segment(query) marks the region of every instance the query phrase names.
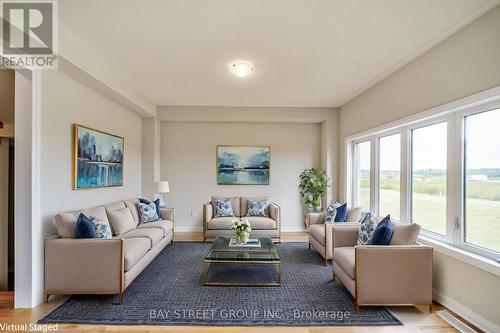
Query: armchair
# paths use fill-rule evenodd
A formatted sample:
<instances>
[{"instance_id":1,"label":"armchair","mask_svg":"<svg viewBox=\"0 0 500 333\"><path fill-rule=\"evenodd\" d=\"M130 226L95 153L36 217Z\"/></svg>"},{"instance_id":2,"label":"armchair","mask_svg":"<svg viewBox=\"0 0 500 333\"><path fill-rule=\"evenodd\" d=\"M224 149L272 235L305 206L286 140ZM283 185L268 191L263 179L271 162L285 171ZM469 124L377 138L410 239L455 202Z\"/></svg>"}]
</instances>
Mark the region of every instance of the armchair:
<instances>
[{"instance_id":1,"label":"armchair","mask_svg":"<svg viewBox=\"0 0 500 333\"><path fill-rule=\"evenodd\" d=\"M358 226L362 215L362 210L360 206L355 208L351 208L347 210L347 222L340 222L326 223L324 222L325 216L325 212L317 213L309 213L306 217L309 223L309 248L314 247L319 254L324 258L324 265L328 266L328 260L332 258L332 238L331 240L332 232L332 226L337 224L346 225L353 225Z\"/></svg>"},{"instance_id":2,"label":"armchair","mask_svg":"<svg viewBox=\"0 0 500 333\"><path fill-rule=\"evenodd\" d=\"M362 306L403 305L428 305L429 309L432 302L432 259L433 251L432 247L422 245L411 240L405 245L367 245L357 246L359 227L351 226L340 226L334 225L332 229L333 255L333 279L338 278L355 299L357 313ZM395 229L394 233L405 233L403 226L412 226L399 224L399 228ZM393 239L402 240L398 235L393 234Z\"/></svg>"}]
</instances>

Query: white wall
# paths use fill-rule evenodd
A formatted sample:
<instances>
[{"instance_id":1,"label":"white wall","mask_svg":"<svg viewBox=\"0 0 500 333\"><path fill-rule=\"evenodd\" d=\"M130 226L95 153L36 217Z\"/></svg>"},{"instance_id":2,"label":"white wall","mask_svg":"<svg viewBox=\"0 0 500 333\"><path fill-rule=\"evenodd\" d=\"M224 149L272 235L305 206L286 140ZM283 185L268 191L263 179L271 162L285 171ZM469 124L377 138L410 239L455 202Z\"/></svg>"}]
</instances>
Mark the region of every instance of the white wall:
<instances>
[{"instance_id":1,"label":"white wall","mask_svg":"<svg viewBox=\"0 0 500 333\"><path fill-rule=\"evenodd\" d=\"M423 55L397 72L341 107L339 119L339 142L341 178L345 177L343 170L345 159L344 138L348 136L431 108L500 85L500 6L491 11ZM500 326L500 318L497 304L500 297L500 278L436 251L434 269L434 286L438 294L452 300L475 313L494 325ZM344 188L339 187L340 198L345 198ZM460 313L459 309L452 309Z\"/></svg>"},{"instance_id":2,"label":"white wall","mask_svg":"<svg viewBox=\"0 0 500 333\"><path fill-rule=\"evenodd\" d=\"M212 195L231 196L251 196L266 195L282 207L282 230L303 230L303 207L297 187L299 174L306 168L320 167L320 124L264 123L162 122L161 139L161 178L170 182L170 192L167 198L167 204L176 208L176 230L202 230L202 204L209 201ZM270 185L256 186L217 185L216 176L216 148L218 144L235 145L271 145L271 162Z\"/></svg>"},{"instance_id":3,"label":"white wall","mask_svg":"<svg viewBox=\"0 0 500 333\"><path fill-rule=\"evenodd\" d=\"M56 231L53 222L53 216L60 212L99 205L122 199L140 196L142 191L142 118L62 73L58 71L45 71L42 76L41 89L42 87L41 102L42 117L41 126L41 221L42 225L41 234L43 238L54 235ZM119 187L85 190L72 190L72 163L73 127L74 122L124 137L124 172L123 186ZM43 269L34 273L35 279L43 282ZM42 284L33 292L42 301ZM38 254L40 262L43 262L43 248L40 248Z\"/></svg>"}]
</instances>

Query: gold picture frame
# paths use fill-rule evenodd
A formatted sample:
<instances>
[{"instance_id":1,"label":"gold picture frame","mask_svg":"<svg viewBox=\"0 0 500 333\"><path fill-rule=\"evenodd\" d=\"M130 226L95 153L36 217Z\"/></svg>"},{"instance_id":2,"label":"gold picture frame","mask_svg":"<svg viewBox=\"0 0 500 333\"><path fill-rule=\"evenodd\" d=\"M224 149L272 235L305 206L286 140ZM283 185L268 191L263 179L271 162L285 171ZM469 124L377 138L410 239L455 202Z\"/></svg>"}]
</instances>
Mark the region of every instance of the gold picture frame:
<instances>
[{"instance_id":1,"label":"gold picture frame","mask_svg":"<svg viewBox=\"0 0 500 333\"><path fill-rule=\"evenodd\" d=\"M117 187L123 186L124 164L124 155L125 142L123 137L89 127L79 124L73 124L73 148L72 171L72 185L74 190L80 190L104 188ZM82 142L85 140L93 140L94 144L87 142ZM86 133L89 136L85 137Z\"/></svg>"},{"instance_id":2,"label":"gold picture frame","mask_svg":"<svg viewBox=\"0 0 500 333\"><path fill-rule=\"evenodd\" d=\"M251 145L216 145L216 177L218 185L270 185L271 163L271 146L265 145L261 146ZM225 157L221 156L223 153L227 153Z\"/></svg>"}]
</instances>

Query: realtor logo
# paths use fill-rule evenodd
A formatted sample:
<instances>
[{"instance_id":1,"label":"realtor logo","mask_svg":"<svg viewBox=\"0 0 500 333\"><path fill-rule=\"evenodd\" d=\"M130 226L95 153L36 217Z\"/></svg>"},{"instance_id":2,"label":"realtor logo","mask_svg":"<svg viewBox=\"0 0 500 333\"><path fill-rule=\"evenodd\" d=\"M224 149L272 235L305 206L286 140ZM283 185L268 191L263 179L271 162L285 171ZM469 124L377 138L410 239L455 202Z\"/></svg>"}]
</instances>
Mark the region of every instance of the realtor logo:
<instances>
[{"instance_id":1,"label":"realtor logo","mask_svg":"<svg viewBox=\"0 0 500 333\"><path fill-rule=\"evenodd\" d=\"M50 69L57 68L57 24L57 4L55 0L35 1L5 0L0 2L2 22L1 30L2 48L2 59L0 67L5 68Z\"/></svg>"}]
</instances>

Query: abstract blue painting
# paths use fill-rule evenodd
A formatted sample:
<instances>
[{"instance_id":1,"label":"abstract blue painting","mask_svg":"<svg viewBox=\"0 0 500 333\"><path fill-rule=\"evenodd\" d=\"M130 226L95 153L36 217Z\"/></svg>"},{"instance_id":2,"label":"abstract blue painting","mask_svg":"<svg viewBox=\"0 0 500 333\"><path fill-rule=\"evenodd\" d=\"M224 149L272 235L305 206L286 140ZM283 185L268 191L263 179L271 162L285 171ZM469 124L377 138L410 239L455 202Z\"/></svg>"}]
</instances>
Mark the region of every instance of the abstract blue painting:
<instances>
[{"instance_id":1,"label":"abstract blue painting","mask_svg":"<svg viewBox=\"0 0 500 333\"><path fill-rule=\"evenodd\" d=\"M220 185L268 185L270 173L270 146L225 146L219 145L217 148L217 183Z\"/></svg>"},{"instance_id":2,"label":"abstract blue painting","mask_svg":"<svg viewBox=\"0 0 500 333\"><path fill-rule=\"evenodd\" d=\"M82 189L121 186L123 185L123 162L124 138L76 124L74 127L74 189Z\"/></svg>"}]
</instances>

